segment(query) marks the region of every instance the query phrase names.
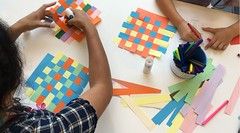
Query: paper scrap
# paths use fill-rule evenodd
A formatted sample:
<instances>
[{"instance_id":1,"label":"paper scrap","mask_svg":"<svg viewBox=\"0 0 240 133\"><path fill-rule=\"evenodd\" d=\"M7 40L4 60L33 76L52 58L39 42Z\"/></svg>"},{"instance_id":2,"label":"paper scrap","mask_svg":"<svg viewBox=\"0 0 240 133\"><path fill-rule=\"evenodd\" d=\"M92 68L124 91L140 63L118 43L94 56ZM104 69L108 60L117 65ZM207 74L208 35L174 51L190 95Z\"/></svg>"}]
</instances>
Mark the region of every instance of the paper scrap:
<instances>
[{"instance_id":1,"label":"paper scrap","mask_svg":"<svg viewBox=\"0 0 240 133\"><path fill-rule=\"evenodd\" d=\"M225 114L226 114L230 115L233 111L236 104L240 96L240 78L239 78L232 93L231 97L227 106L225 110Z\"/></svg>"}]
</instances>

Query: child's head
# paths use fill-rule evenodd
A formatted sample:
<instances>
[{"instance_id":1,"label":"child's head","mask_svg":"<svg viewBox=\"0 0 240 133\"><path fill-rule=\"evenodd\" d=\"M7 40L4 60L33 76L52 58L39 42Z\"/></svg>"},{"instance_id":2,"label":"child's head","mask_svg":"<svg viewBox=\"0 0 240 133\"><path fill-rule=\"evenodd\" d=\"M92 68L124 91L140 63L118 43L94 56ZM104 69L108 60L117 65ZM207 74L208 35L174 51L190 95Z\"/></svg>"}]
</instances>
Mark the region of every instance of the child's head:
<instances>
[{"instance_id":1,"label":"child's head","mask_svg":"<svg viewBox=\"0 0 240 133\"><path fill-rule=\"evenodd\" d=\"M3 24L3 23L0 19L0 110L3 110L7 99L6 98L11 95L11 93L15 91L21 82L22 68L22 62L19 53L18 49L14 41L11 40L10 36L7 31L7 26Z\"/></svg>"}]
</instances>

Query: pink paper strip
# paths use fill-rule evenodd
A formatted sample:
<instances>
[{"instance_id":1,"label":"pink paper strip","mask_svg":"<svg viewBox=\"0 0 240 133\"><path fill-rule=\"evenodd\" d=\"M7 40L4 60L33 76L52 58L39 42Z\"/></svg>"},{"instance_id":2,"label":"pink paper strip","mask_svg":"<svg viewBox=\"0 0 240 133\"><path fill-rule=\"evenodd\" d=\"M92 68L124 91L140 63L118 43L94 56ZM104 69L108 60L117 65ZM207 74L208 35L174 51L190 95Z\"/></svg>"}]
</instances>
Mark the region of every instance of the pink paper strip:
<instances>
[{"instance_id":1,"label":"pink paper strip","mask_svg":"<svg viewBox=\"0 0 240 133\"><path fill-rule=\"evenodd\" d=\"M212 106L210 103L205 111L204 109L204 112L200 113L197 117L196 122L196 124L201 125L202 125L202 123L205 119L209 111L211 110Z\"/></svg>"},{"instance_id":2,"label":"pink paper strip","mask_svg":"<svg viewBox=\"0 0 240 133\"><path fill-rule=\"evenodd\" d=\"M191 111L192 107L188 104L186 103L183 107L180 112L181 112L182 116L184 117Z\"/></svg>"},{"instance_id":3,"label":"pink paper strip","mask_svg":"<svg viewBox=\"0 0 240 133\"><path fill-rule=\"evenodd\" d=\"M69 39L73 33L74 30L72 28L68 30L61 38L62 41L64 42L68 41L66 40Z\"/></svg>"},{"instance_id":4,"label":"pink paper strip","mask_svg":"<svg viewBox=\"0 0 240 133\"><path fill-rule=\"evenodd\" d=\"M205 81L202 87L202 89L201 87L197 95L193 100L191 105L192 107L192 108L196 109L199 104L200 104L201 100L204 95L204 92L208 91L205 89L207 89L206 86L208 81Z\"/></svg>"},{"instance_id":5,"label":"pink paper strip","mask_svg":"<svg viewBox=\"0 0 240 133\"><path fill-rule=\"evenodd\" d=\"M181 130L185 133L193 133L194 129L197 127L197 123L196 125L195 121L197 117L197 115L191 107L188 113L185 117L183 122L180 128L180 130Z\"/></svg>"},{"instance_id":6,"label":"pink paper strip","mask_svg":"<svg viewBox=\"0 0 240 133\"><path fill-rule=\"evenodd\" d=\"M98 10L95 10L94 13L92 13L90 17L94 19L102 13Z\"/></svg>"},{"instance_id":7,"label":"pink paper strip","mask_svg":"<svg viewBox=\"0 0 240 133\"><path fill-rule=\"evenodd\" d=\"M225 74L225 70L223 66L222 65L218 65L214 72L213 76L212 77L207 83L205 87L206 88L207 88L203 97L201 100L200 104L199 104L195 110L195 111L197 114L201 114L203 112L207 112L205 111L206 109L210 104L212 100L217 88L219 84L222 80L222 79Z\"/></svg>"},{"instance_id":8,"label":"pink paper strip","mask_svg":"<svg viewBox=\"0 0 240 133\"><path fill-rule=\"evenodd\" d=\"M192 108L196 109L201 102L204 96L204 95L206 92L208 88L206 86L208 81L205 81L203 85L200 89L198 93L195 98L194 98L192 103L191 106ZM218 87L223 81L222 79L218 84Z\"/></svg>"},{"instance_id":9,"label":"pink paper strip","mask_svg":"<svg viewBox=\"0 0 240 133\"><path fill-rule=\"evenodd\" d=\"M236 84L231 96L231 97L227 106L225 110L225 114L226 114L230 115L233 111L236 104L240 96L240 79L239 77L237 84Z\"/></svg>"}]
</instances>

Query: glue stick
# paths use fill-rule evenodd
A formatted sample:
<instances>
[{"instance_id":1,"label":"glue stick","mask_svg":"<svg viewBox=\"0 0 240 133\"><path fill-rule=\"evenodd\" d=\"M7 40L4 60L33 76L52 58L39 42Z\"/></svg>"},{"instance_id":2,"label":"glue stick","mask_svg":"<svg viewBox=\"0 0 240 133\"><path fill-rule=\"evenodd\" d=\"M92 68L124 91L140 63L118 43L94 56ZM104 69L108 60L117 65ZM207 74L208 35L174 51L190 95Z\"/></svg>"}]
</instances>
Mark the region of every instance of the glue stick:
<instances>
[{"instance_id":1,"label":"glue stick","mask_svg":"<svg viewBox=\"0 0 240 133\"><path fill-rule=\"evenodd\" d=\"M72 13L71 9L67 8L65 11L65 12L69 21L71 19L74 17L73 11Z\"/></svg>"},{"instance_id":2,"label":"glue stick","mask_svg":"<svg viewBox=\"0 0 240 133\"><path fill-rule=\"evenodd\" d=\"M143 72L146 74L149 74L151 71L153 64L153 58L149 56L146 58L146 60Z\"/></svg>"}]
</instances>

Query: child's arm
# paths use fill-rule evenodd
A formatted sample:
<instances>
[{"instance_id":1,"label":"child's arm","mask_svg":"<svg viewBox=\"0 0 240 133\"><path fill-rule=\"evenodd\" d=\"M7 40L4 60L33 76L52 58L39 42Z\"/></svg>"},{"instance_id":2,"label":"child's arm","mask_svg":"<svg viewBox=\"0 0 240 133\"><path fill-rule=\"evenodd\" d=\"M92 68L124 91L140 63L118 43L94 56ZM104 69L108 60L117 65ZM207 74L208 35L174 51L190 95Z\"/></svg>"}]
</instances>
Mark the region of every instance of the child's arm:
<instances>
[{"instance_id":1,"label":"child's arm","mask_svg":"<svg viewBox=\"0 0 240 133\"><path fill-rule=\"evenodd\" d=\"M198 40L197 36L195 35L188 26L187 23L177 11L172 0L156 0L158 6L161 10L170 20L177 28L180 35L183 40L188 41L194 41ZM193 27L196 32L198 35L199 36L201 36L199 32Z\"/></svg>"},{"instance_id":2,"label":"child's arm","mask_svg":"<svg viewBox=\"0 0 240 133\"><path fill-rule=\"evenodd\" d=\"M45 4L36 11L33 12L27 16L23 18L11 26L8 30L10 37L11 35L12 41L14 41L24 32L28 31L41 27L47 27L49 28L53 26L48 22L43 21L43 20L45 17L46 16L51 16L51 12L46 10L47 8L52 6L55 5L56 2L51 2L53 3Z\"/></svg>"},{"instance_id":3,"label":"child's arm","mask_svg":"<svg viewBox=\"0 0 240 133\"><path fill-rule=\"evenodd\" d=\"M83 11L77 10L73 10L73 12L75 16L74 18L69 20L68 25L73 25L83 30L86 35L86 37L88 45L89 56L90 84L90 89L80 97L89 101L96 111L98 117L100 117L106 108L110 101L112 96L112 82L111 77L110 70L107 58L103 47L97 31L95 27L90 21Z\"/></svg>"},{"instance_id":4,"label":"child's arm","mask_svg":"<svg viewBox=\"0 0 240 133\"><path fill-rule=\"evenodd\" d=\"M237 22L230 26L225 28L204 28L202 29L208 32L211 32L213 35L214 33L214 35L210 42L206 45L205 49L212 48L218 50L225 50L229 45L229 44L233 38L239 35L240 27L240 21Z\"/></svg>"}]
</instances>

